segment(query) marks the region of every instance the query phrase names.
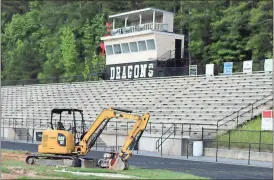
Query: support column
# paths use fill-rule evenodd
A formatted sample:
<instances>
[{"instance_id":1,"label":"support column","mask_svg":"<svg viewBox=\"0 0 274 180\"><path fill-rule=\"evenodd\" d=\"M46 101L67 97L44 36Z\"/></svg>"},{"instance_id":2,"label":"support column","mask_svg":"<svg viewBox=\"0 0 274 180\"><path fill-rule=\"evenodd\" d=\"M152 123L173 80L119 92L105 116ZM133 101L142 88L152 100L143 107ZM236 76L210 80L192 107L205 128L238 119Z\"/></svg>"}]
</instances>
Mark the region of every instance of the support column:
<instances>
[{"instance_id":1,"label":"support column","mask_svg":"<svg viewBox=\"0 0 274 180\"><path fill-rule=\"evenodd\" d=\"M142 16L143 15L139 14L139 25L143 24L142 23Z\"/></svg>"},{"instance_id":2,"label":"support column","mask_svg":"<svg viewBox=\"0 0 274 180\"><path fill-rule=\"evenodd\" d=\"M128 17L126 17L125 20L125 27L127 27L127 23Z\"/></svg>"},{"instance_id":3,"label":"support column","mask_svg":"<svg viewBox=\"0 0 274 180\"><path fill-rule=\"evenodd\" d=\"M113 29L115 29L115 19L113 19Z\"/></svg>"}]
</instances>

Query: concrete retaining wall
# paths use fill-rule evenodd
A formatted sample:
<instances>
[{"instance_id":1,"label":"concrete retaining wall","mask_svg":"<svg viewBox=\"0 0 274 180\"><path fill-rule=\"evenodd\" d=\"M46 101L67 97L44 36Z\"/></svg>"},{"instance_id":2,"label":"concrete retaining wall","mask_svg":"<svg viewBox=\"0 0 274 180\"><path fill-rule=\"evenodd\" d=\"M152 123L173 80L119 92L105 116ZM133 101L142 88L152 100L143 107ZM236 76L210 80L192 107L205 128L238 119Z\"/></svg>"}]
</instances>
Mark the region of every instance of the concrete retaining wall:
<instances>
[{"instance_id":1,"label":"concrete retaining wall","mask_svg":"<svg viewBox=\"0 0 274 180\"><path fill-rule=\"evenodd\" d=\"M10 139L12 140L15 139L13 138L18 139L18 137L15 132L13 128L4 128L0 131L3 131L1 133L1 137L6 139Z\"/></svg>"},{"instance_id":2,"label":"concrete retaining wall","mask_svg":"<svg viewBox=\"0 0 274 180\"><path fill-rule=\"evenodd\" d=\"M186 142L188 141L183 141L179 139L167 139L163 144L162 151L162 155L166 155L177 156L186 155ZM139 141L138 146L138 150L143 151L153 152L157 152L161 153L161 149L157 150L156 149L156 141L159 139L156 137L152 137L156 135L146 135L146 137L143 136ZM100 138L103 140L107 147L108 146L116 146L116 142L118 146L123 146L127 137L127 135L119 135L105 134L101 134ZM189 150L189 155L192 154L191 150L190 152ZM193 149L190 146L189 149Z\"/></svg>"},{"instance_id":3,"label":"concrete retaining wall","mask_svg":"<svg viewBox=\"0 0 274 180\"><path fill-rule=\"evenodd\" d=\"M222 149L218 149L218 157L228 158L235 159L248 160L249 156L249 151L243 150L234 150ZM250 154L250 160L259 161L267 161L272 162L272 159L273 153L263 152L257 152L251 151ZM204 156L216 157L216 148L204 148Z\"/></svg>"}]
</instances>

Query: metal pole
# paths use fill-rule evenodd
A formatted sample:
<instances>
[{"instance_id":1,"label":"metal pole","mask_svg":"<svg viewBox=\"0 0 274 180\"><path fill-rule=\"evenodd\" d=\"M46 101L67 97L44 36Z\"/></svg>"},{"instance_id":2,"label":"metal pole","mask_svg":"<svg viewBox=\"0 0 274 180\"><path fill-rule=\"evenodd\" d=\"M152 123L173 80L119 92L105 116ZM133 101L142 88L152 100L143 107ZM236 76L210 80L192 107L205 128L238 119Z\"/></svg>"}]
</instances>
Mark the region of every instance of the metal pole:
<instances>
[{"instance_id":1,"label":"metal pole","mask_svg":"<svg viewBox=\"0 0 274 180\"><path fill-rule=\"evenodd\" d=\"M237 125L238 127L238 122L239 114L239 110L237 113Z\"/></svg>"},{"instance_id":2,"label":"metal pole","mask_svg":"<svg viewBox=\"0 0 274 180\"><path fill-rule=\"evenodd\" d=\"M189 132L189 137L191 134L191 125L190 123Z\"/></svg>"},{"instance_id":3,"label":"metal pole","mask_svg":"<svg viewBox=\"0 0 274 180\"><path fill-rule=\"evenodd\" d=\"M27 143L29 140L29 128L27 128Z\"/></svg>"},{"instance_id":4,"label":"metal pole","mask_svg":"<svg viewBox=\"0 0 274 180\"><path fill-rule=\"evenodd\" d=\"M149 122L150 124L150 135L151 133L151 122Z\"/></svg>"},{"instance_id":5,"label":"metal pole","mask_svg":"<svg viewBox=\"0 0 274 180\"><path fill-rule=\"evenodd\" d=\"M252 120L253 116L253 105L252 103L251 115L251 119L249 120Z\"/></svg>"},{"instance_id":6,"label":"metal pole","mask_svg":"<svg viewBox=\"0 0 274 180\"><path fill-rule=\"evenodd\" d=\"M176 135L176 124L174 122L174 138Z\"/></svg>"},{"instance_id":7,"label":"metal pole","mask_svg":"<svg viewBox=\"0 0 274 180\"><path fill-rule=\"evenodd\" d=\"M117 150L118 140L118 136L116 132L116 152Z\"/></svg>"},{"instance_id":8,"label":"metal pole","mask_svg":"<svg viewBox=\"0 0 274 180\"><path fill-rule=\"evenodd\" d=\"M162 122L162 137L164 133L163 130L164 132L163 128L164 130L163 124Z\"/></svg>"},{"instance_id":9,"label":"metal pole","mask_svg":"<svg viewBox=\"0 0 274 180\"><path fill-rule=\"evenodd\" d=\"M231 131L229 129L228 134L229 132L229 147L228 147L230 151L230 149L231 137Z\"/></svg>"},{"instance_id":10,"label":"metal pole","mask_svg":"<svg viewBox=\"0 0 274 180\"><path fill-rule=\"evenodd\" d=\"M16 134L15 121L14 117L13 120L13 124L14 136L14 142L15 140L16 136L15 138Z\"/></svg>"},{"instance_id":11,"label":"metal pole","mask_svg":"<svg viewBox=\"0 0 274 180\"><path fill-rule=\"evenodd\" d=\"M4 120L2 118L2 123L1 128L2 136L1 134L2 138L3 140L4 138L4 126L3 128L4 124Z\"/></svg>"},{"instance_id":12,"label":"metal pole","mask_svg":"<svg viewBox=\"0 0 274 180\"><path fill-rule=\"evenodd\" d=\"M217 140L216 149L216 161L217 163L217 159L218 155L217 156L218 152L218 142Z\"/></svg>"},{"instance_id":13,"label":"metal pole","mask_svg":"<svg viewBox=\"0 0 274 180\"><path fill-rule=\"evenodd\" d=\"M188 155L189 143L189 139L187 139L187 158L188 160Z\"/></svg>"},{"instance_id":14,"label":"metal pole","mask_svg":"<svg viewBox=\"0 0 274 180\"><path fill-rule=\"evenodd\" d=\"M116 120L116 150L117 152L118 140L118 133L117 135L118 131L117 133L118 129L118 122Z\"/></svg>"},{"instance_id":15,"label":"metal pole","mask_svg":"<svg viewBox=\"0 0 274 180\"><path fill-rule=\"evenodd\" d=\"M261 130L259 133L259 151L260 153L261 145Z\"/></svg>"},{"instance_id":16,"label":"metal pole","mask_svg":"<svg viewBox=\"0 0 274 180\"><path fill-rule=\"evenodd\" d=\"M34 119L33 119L32 132L32 144L34 141Z\"/></svg>"},{"instance_id":17,"label":"metal pole","mask_svg":"<svg viewBox=\"0 0 274 180\"><path fill-rule=\"evenodd\" d=\"M203 133L204 129L202 126L202 140L204 139L203 136L204 137Z\"/></svg>"},{"instance_id":18,"label":"metal pole","mask_svg":"<svg viewBox=\"0 0 274 180\"><path fill-rule=\"evenodd\" d=\"M250 153L251 147L251 143L249 143L249 154L248 161L248 165L250 165Z\"/></svg>"},{"instance_id":19,"label":"metal pole","mask_svg":"<svg viewBox=\"0 0 274 180\"><path fill-rule=\"evenodd\" d=\"M161 139L161 145L160 143L161 149L161 157L162 155L162 136Z\"/></svg>"}]
</instances>

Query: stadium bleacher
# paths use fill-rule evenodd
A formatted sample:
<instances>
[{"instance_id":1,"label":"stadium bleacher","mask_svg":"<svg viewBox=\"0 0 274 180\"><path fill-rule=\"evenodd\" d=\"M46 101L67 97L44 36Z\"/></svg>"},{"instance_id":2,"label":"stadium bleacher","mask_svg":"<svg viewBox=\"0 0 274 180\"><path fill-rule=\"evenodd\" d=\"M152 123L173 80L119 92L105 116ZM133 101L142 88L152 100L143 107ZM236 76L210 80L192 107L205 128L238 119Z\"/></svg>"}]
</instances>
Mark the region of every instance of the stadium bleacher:
<instances>
[{"instance_id":1,"label":"stadium bleacher","mask_svg":"<svg viewBox=\"0 0 274 180\"><path fill-rule=\"evenodd\" d=\"M227 76L223 75L210 77L168 77L162 78L142 79L131 81L107 81L87 82L64 84L49 84L37 85L15 86L6 86L2 87L2 116L4 119L11 118L23 118L22 127L31 125L39 120L41 126L46 128L47 122L50 118L50 111L54 108L77 108L84 110L84 118L88 125L93 121L104 108L111 107L115 107L131 109L139 113L149 112L151 114L152 130L146 130L151 133L160 135L174 123L184 123L190 125L193 132L196 130L201 130L201 127L208 128L216 128L217 121L226 117L246 106L262 99L268 101L272 92L272 73L257 73L253 74L243 74ZM262 108L270 108L272 101L268 102L254 109L253 115L260 115ZM126 122L122 122L118 124L118 130L126 132ZM246 114L239 118L239 124L250 119L250 115ZM235 123L228 123L223 128L229 129L234 128ZM109 132L115 130L115 124L107 128ZM177 125L175 128L180 131L181 126ZM186 132L190 126L184 126ZM200 136L201 134L194 133L192 135ZM161 123L167 123L164 127ZM181 135L179 132L175 134ZM131 123L130 128L133 124Z\"/></svg>"}]
</instances>

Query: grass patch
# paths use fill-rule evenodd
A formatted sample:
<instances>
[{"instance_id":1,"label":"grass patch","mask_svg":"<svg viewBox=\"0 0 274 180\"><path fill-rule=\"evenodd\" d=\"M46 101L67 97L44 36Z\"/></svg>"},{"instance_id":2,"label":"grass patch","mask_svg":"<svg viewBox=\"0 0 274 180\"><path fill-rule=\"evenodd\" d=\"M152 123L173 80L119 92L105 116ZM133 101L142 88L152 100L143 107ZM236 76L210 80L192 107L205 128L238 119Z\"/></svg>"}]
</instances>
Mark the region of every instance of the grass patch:
<instances>
[{"instance_id":1,"label":"grass patch","mask_svg":"<svg viewBox=\"0 0 274 180\"><path fill-rule=\"evenodd\" d=\"M72 174L57 172L52 171L55 170L60 170L63 168L59 168L48 166L41 166L27 165L23 162L15 161L5 161L7 162L2 162L2 167L3 167L8 170L10 170L5 167L19 167L23 169L35 171L39 177L40 176L54 177L58 178L59 176L60 178L73 179L103 179L105 178L94 176L81 176ZM21 176L23 177L19 177L19 179L23 179L27 176ZM34 177L33 179L37 179L37 176L36 178ZM28 176L27 178L29 178Z\"/></svg>"},{"instance_id":2,"label":"grass patch","mask_svg":"<svg viewBox=\"0 0 274 180\"><path fill-rule=\"evenodd\" d=\"M249 122L245 124L241 127L237 129L234 129L230 131L230 135L229 133L219 135L215 138L219 141L227 141L225 142L219 143L219 146L228 147L229 145L229 135L230 137L230 141L233 143L230 143L230 147L246 149L250 146L246 143L259 143L261 139L261 147L257 144L253 144L251 145L251 149L258 150L260 147L260 150L269 151L273 152L273 145L266 145L268 144L272 144L273 142L273 131L262 131L260 134L261 128L261 117L256 118L256 119ZM240 130L251 130L254 132L242 131L237 131ZM247 142L244 144L238 142L240 142ZM258 131L256 132L253 131Z\"/></svg>"},{"instance_id":3,"label":"grass patch","mask_svg":"<svg viewBox=\"0 0 274 180\"><path fill-rule=\"evenodd\" d=\"M115 173L119 174L135 176L140 178L157 179L210 179L208 178L200 177L188 174L183 173L179 173L167 170L157 169L141 169L133 167L132 169L130 166L129 170L121 171L116 171L105 169L96 169L91 168L87 169L79 168L69 168L66 170L73 171L85 172L102 173Z\"/></svg>"},{"instance_id":4,"label":"grass patch","mask_svg":"<svg viewBox=\"0 0 274 180\"><path fill-rule=\"evenodd\" d=\"M8 168L1 166L1 172L4 173L10 173L10 170Z\"/></svg>"},{"instance_id":5,"label":"grass patch","mask_svg":"<svg viewBox=\"0 0 274 180\"><path fill-rule=\"evenodd\" d=\"M107 169L95 168L65 168L70 171L71 171L99 173L115 173L119 174L135 176L140 178L155 179L155 178L160 179L207 179L209 178L204 178L188 174L183 173L179 173L166 170L162 170L158 169L159 170L151 169L140 169L133 166L130 166L129 170L121 171L115 171ZM59 172L55 172L52 170L61 170L64 168L59 168L48 166L42 166L26 165L24 162L20 161L6 161L2 162L2 171L10 172L10 170L6 167L19 167L28 170L34 171L36 172L38 176L49 177L61 178L70 179L116 179L118 178L102 177L89 175L89 176L74 175L74 174ZM35 179L39 178L40 180L40 177L29 177L25 175L20 176L22 177L18 177L18 179ZM46 178L41 178L44 179Z\"/></svg>"},{"instance_id":6,"label":"grass patch","mask_svg":"<svg viewBox=\"0 0 274 180\"><path fill-rule=\"evenodd\" d=\"M32 177L26 176L22 176L15 179L37 179L37 177ZM39 179L49 179L47 178L39 177Z\"/></svg>"}]
</instances>

